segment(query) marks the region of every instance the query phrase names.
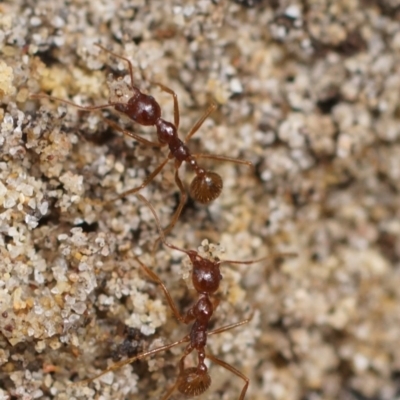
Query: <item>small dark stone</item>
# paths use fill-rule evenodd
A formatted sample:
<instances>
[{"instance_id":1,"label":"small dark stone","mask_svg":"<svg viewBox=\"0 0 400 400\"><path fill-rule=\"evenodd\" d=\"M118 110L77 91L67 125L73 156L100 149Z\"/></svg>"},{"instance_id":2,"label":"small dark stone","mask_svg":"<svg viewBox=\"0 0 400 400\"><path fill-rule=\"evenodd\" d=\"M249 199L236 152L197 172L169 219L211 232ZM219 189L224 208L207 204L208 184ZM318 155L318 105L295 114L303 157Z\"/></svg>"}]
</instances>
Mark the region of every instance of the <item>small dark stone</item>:
<instances>
[{"instance_id":1,"label":"small dark stone","mask_svg":"<svg viewBox=\"0 0 400 400\"><path fill-rule=\"evenodd\" d=\"M249 8L254 7L259 4L263 2L263 0L233 0L237 3L244 6Z\"/></svg>"}]
</instances>

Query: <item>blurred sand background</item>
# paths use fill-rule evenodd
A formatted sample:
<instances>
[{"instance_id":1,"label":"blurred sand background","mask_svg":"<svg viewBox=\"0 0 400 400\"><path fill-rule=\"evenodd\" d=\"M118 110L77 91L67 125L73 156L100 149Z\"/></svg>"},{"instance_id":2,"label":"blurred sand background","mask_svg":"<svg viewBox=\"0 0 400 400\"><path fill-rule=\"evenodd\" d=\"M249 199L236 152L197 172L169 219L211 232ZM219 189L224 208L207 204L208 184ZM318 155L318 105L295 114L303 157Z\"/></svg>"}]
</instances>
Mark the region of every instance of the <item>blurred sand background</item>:
<instances>
[{"instance_id":1,"label":"blurred sand background","mask_svg":"<svg viewBox=\"0 0 400 400\"><path fill-rule=\"evenodd\" d=\"M189 200L168 241L188 249L197 249L205 239L217 245L212 254L228 259L246 260L282 251L297 252L298 256L249 266L224 267L219 304L211 327L224 326L255 314L250 324L209 338L208 350L251 378L246 400L400 399L400 264L400 0L263 0L250 7L230 1L127 0L3 1L0 5L0 399L160 399L174 381L182 346L120 369L88 385L72 387L69 383L91 377L120 357L167 343L187 334L188 328L175 322L160 289L148 279L132 256L136 254L161 277L181 311L193 304L189 264L183 255L160 246L153 261L150 252L158 235L152 214L134 195L106 207L101 202L140 184L167 152L147 148L109 128L102 115L153 141L156 129L139 127L111 110L88 113L45 99L29 99L31 93L46 93L86 105L107 103L107 81L127 74L126 64L93 46L97 42L132 61L136 84L159 101L165 119L173 121L171 97L149 82L158 80L178 93L181 115L180 133L182 138L213 100L219 106L189 143L192 151L219 154L253 161L255 169L209 160L204 165L223 176L224 188L220 198L207 207ZM172 163L141 193L152 202L165 227L179 201ZM211 364L212 386L200 399L238 399L243 382L222 368ZM182 169L186 187L192 175Z\"/></svg>"}]
</instances>

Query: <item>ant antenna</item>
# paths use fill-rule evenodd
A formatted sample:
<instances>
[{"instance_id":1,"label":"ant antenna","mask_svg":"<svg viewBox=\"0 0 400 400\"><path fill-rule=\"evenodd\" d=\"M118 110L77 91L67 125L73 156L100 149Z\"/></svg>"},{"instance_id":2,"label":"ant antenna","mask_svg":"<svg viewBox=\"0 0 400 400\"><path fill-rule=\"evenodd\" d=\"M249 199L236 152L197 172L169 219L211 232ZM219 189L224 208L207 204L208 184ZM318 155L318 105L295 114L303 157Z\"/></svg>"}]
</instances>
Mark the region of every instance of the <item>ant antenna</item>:
<instances>
[{"instance_id":1,"label":"ant antenna","mask_svg":"<svg viewBox=\"0 0 400 400\"><path fill-rule=\"evenodd\" d=\"M159 233L159 238L153 248L153 253L154 253L159 240L166 246L170 248L184 253L188 255L193 263L194 258L198 257L202 258L197 251L193 250L186 250L182 248L176 246L170 243L166 239L165 234L165 230L162 229L160 221L153 206L144 196L140 194L135 194L139 199L147 205L154 217ZM219 265L227 264L234 265L249 265L268 260L273 260L277 258L286 257L294 257L298 255L297 253L293 252L279 252L272 255L265 256L257 259L247 260L242 261L238 260L219 260L215 262Z\"/></svg>"}]
</instances>

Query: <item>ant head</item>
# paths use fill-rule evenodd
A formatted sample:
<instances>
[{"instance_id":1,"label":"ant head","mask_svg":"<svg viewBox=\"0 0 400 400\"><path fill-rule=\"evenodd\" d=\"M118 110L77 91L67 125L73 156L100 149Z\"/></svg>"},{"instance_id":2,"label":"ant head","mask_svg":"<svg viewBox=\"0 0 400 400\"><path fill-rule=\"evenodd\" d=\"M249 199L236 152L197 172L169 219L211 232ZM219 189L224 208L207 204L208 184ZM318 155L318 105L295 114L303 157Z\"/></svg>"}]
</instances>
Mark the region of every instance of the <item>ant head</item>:
<instances>
[{"instance_id":1,"label":"ant head","mask_svg":"<svg viewBox=\"0 0 400 400\"><path fill-rule=\"evenodd\" d=\"M189 252L187 253L191 260L193 268L192 269L192 282L195 289L198 293L205 293L210 294L214 293L218 290L222 277L219 266L221 262L217 261L213 261L200 256L197 252L193 252L193 254L189 254Z\"/></svg>"},{"instance_id":2,"label":"ant head","mask_svg":"<svg viewBox=\"0 0 400 400\"><path fill-rule=\"evenodd\" d=\"M206 171L204 174L200 174L195 176L190 186L190 194L192 198L201 203L206 204L218 198L221 192L223 187L223 183L222 179L218 174L211 172Z\"/></svg>"},{"instance_id":3,"label":"ant head","mask_svg":"<svg viewBox=\"0 0 400 400\"><path fill-rule=\"evenodd\" d=\"M179 381L178 388L179 392L189 397L198 396L202 394L210 387L211 383L211 378L208 372L203 372L199 371L197 367L191 367L183 370L179 377Z\"/></svg>"},{"instance_id":4,"label":"ant head","mask_svg":"<svg viewBox=\"0 0 400 400\"><path fill-rule=\"evenodd\" d=\"M129 110L124 112L130 118L141 125L146 126L150 126L155 125L156 121L160 118L161 114L161 110L160 106L155 99L151 96L138 91L138 92L133 94L131 98L129 99L128 104Z\"/></svg>"}]
</instances>

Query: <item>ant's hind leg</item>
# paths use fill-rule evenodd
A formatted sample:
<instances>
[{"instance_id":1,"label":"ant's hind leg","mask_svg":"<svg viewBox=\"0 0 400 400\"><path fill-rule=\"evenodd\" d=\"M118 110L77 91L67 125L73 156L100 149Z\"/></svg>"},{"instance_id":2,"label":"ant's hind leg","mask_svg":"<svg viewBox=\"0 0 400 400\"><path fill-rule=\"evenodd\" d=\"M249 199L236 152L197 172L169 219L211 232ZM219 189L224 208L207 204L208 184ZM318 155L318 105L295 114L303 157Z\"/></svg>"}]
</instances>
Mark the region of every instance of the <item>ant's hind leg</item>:
<instances>
[{"instance_id":1,"label":"ant's hind leg","mask_svg":"<svg viewBox=\"0 0 400 400\"><path fill-rule=\"evenodd\" d=\"M141 185L137 187L124 192L120 194L116 197L111 200L108 201L108 203L111 203L117 200L125 197L131 194L133 194L139 191L148 185L160 172L164 167L169 160L168 156L162 163L158 165L156 169L145 179Z\"/></svg>"},{"instance_id":2,"label":"ant's hind leg","mask_svg":"<svg viewBox=\"0 0 400 400\"><path fill-rule=\"evenodd\" d=\"M186 203L187 199L187 194L185 189L179 176L178 169L177 169L175 173L175 181L180 191L180 201L178 206L168 225L163 231L165 237L172 230L179 218L183 208Z\"/></svg>"},{"instance_id":3,"label":"ant's hind leg","mask_svg":"<svg viewBox=\"0 0 400 400\"><path fill-rule=\"evenodd\" d=\"M223 156L219 155L206 154L202 153L196 153L198 154L193 154L194 159L201 159L199 158L206 159L210 159L215 160L228 162L232 162L237 164L246 165L250 167L253 167L253 163L249 161L236 158Z\"/></svg>"},{"instance_id":4,"label":"ant's hind leg","mask_svg":"<svg viewBox=\"0 0 400 400\"><path fill-rule=\"evenodd\" d=\"M81 386L86 385L91 382L110 372L118 369L128 364L130 364L137 360L140 360L152 355L165 351L174 347L180 344L191 341L189 335L186 336L179 340L169 344L150 350L129 358L118 362L113 364L106 369L91 378L86 379L73 383L73 385L77 385Z\"/></svg>"},{"instance_id":5,"label":"ant's hind leg","mask_svg":"<svg viewBox=\"0 0 400 400\"><path fill-rule=\"evenodd\" d=\"M226 369L234 374L244 380L245 383L242 390L240 395L239 400L244 400L247 389L249 385L249 379L242 373L233 367L229 364L221 360L210 354L207 354L206 357L212 361ZM209 336L222 333L235 328L246 324L250 322L253 317L253 313L250 317L238 322L215 329L208 333Z\"/></svg>"},{"instance_id":6,"label":"ant's hind leg","mask_svg":"<svg viewBox=\"0 0 400 400\"><path fill-rule=\"evenodd\" d=\"M184 353L179 362L179 375L175 382L173 386L169 388L167 392L162 398L162 400L168 400L176 389L181 387L185 382L185 373L184 362L187 356L193 351L193 347L189 344L186 348Z\"/></svg>"},{"instance_id":7,"label":"ant's hind leg","mask_svg":"<svg viewBox=\"0 0 400 400\"><path fill-rule=\"evenodd\" d=\"M187 143L193 135L197 132L204 122L209 116L216 108L218 106L214 103L211 103L210 105L200 118L191 129L188 134L185 138L184 142Z\"/></svg>"},{"instance_id":8,"label":"ant's hind leg","mask_svg":"<svg viewBox=\"0 0 400 400\"><path fill-rule=\"evenodd\" d=\"M166 400L170 399L171 396L175 390L178 384L178 382L176 382L171 388L170 387L168 391L162 398L162 400Z\"/></svg>"},{"instance_id":9,"label":"ant's hind leg","mask_svg":"<svg viewBox=\"0 0 400 400\"><path fill-rule=\"evenodd\" d=\"M184 249L171 244L171 243L167 242L159 219L156 213L154 208L151 204L146 198L139 194L135 195L148 206L154 217L160 236L157 240L153 249L153 259L155 252L156 248L156 244L161 240L164 244L166 246L170 248L181 252L190 255L188 254L193 254L193 251L188 251Z\"/></svg>"},{"instance_id":10,"label":"ant's hind leg","mask_svg":"<svg viewBox=\"0 0 400 400\"><path fill-rule=\"evenodd\" d=\"M155 241L152 252L153 258L155 258L155 253L159 245L160 241L164 242L167 246L171 246L165 241L165 236L173 229L175 225L178 220L183 208L186 203L187 199L187 194L181 181L178 172L178 168L175 173L175 181L179 188L181 193L180 200L179 204L175 212L172 217L170 222L164 230L159 225L160 232L162 235ZM156 222L159 223L159 221Z\"/></svg>"},{"instance_id":11,"label":"ant's hind leg","mask_svg":"<svg viewBox=\"0 0 400 400\"><path fill-rule=\"evenodd\" d=\"M245 383L243 387L240 395L239 400L244 400L246 392L248 388L249 384L249 378L235 368L229 364L221 360L210 354L207 354L207 358L231 372L243 380Z\"/></svg>"}]
</instances>

